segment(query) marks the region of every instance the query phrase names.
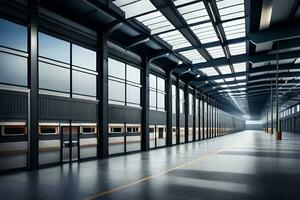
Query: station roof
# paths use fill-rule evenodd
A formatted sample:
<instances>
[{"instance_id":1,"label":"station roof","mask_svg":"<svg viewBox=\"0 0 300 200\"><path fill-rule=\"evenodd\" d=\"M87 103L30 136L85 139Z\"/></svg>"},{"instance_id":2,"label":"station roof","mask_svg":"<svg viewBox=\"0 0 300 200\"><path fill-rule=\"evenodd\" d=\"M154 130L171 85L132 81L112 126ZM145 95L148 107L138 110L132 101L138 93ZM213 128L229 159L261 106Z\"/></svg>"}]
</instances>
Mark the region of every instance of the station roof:
<instances>
[{"instance_id":1,"label":"station roof","mask_svg":"<svg viewBox=\"0 0 300 200\"><path fill-rule=\"evenodd\" d=\"M40 0L40 4L44 7L92 28L97 29L101 26L106 26L121 23L117 30L112 33L110 40L115 43L141 56L145 54L158 58L153 61L165 70L172 70L178 76L220 103L229 107L242 115L249 114L254 119L258 119L270 96L271 84L275 95L275 84L277 60L279 65L279 97L283 108L295 104L300 98L298 88L300 81L300 31L297 20L300 16L299 1L295 0L165 0L80 0L76 1L66 0L60 1Z\"/></svg>"}]
</instances>

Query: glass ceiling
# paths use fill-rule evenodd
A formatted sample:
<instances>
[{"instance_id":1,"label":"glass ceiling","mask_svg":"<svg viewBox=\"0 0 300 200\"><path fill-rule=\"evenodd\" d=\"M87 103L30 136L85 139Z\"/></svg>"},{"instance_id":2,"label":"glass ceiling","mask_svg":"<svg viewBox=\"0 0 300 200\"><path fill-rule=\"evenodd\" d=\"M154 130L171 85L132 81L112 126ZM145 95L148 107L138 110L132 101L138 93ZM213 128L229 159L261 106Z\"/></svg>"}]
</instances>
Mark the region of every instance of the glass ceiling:
<instances>
[{"instance_id":1,"label":"glass ceiling","mask_svg":"<svg viewBox=\"0 0 300 200\"><path fill-rule=\"evenodd\" d=\"M230 56L247 55L247 49L246 42L242 42L242 39L246 37L245 5L244 0L214 0L210 1L192 0L173 0L166 6L183 16L173 21L182 21L186 24L183 28L171 23L163 13L163 8L158 8L153 5L150 0L113 0L113 3L124 11L127 20L138 21L149 28L151 35L156 35L166 42L171 45L174 50L188 59L194 64L202 64L211 60L204 59L210 57L213 63L214 59L229 59L227 64L220 66L212 66L200 69L200 71L208 76L221 76L212 82L226 85L225 82L232 82L236 81L235 87L241 87L243 91L246 84L246 76L240 76L236 77L234 73L239 73L246 72L246 62L231 64L229 61ZM199 40L199 45L195 46L194 43L187 38L185 32L190 32L190 34L194 34L195 38ZM240 43L236 43L230 42L230 40L242 38ZM226 75L226 79L222 78L222 75ZM204 50L205 51L198 51L197 48ZM216 17L218 23L214 22ZM300 63L300 59L295 60ZM203 53L207 52L205 56ZM210 6L214 4L215 6Z\"/></svg>"},{"instance_id":2,"label":"glass ceiling","mask_svg":"<svg viewBox=\"0 0 300 200\"><path fill-rule=\"evenodd\" d=\"M206 62L206 61L197 50L193 49L194 50L190 50L179 52L181 54L187 58L189 58L191 60L193 64L198 63Z\"/></svg>"}]
</instances>

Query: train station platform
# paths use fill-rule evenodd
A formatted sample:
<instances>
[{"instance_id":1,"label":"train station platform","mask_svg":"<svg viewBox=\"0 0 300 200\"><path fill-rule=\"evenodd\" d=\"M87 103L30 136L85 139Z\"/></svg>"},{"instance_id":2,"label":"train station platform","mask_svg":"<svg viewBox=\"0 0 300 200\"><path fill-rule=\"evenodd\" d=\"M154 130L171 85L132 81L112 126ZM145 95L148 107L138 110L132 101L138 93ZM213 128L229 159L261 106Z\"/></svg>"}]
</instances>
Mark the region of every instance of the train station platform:
<instances>
[{"instance_id":1,"label":"train station platform","mask_svg":"<svg viewBox=\"0 0 300 200\"><path fill-rule=\"evenodd\" d=\"M299 185L300 181L300 138L300 134L283 133L283 141L275 141L275 136L259 131L245 131L212 139L139 153L102 160L97 160L70 164L33 171L28 171L0 176L0 199L73 199L176 199L180 200L189 199L208 199L212 200L219 199L241 200L256 199L300 199Z\"/></svg>"}]
</instances>

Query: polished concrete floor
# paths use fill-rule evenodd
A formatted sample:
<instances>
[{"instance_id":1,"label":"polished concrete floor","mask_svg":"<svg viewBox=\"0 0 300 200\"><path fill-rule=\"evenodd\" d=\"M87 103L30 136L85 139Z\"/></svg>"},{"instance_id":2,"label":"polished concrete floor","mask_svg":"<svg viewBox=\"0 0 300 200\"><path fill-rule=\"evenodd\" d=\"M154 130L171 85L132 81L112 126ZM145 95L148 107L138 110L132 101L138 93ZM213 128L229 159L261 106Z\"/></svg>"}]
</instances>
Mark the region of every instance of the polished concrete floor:
<instances>
[{"instance_id":1,"label":"polished concrete floor","mask_svg":"<svg viewBox=\"0 0 300 200\"><path fill-rule=\"evenodd\" d=\"M174 200L197 199L243 200L254 199L280 199L285 200L300 199L300 134L283 133L283 141L276 142L273 135L268 134L258 131L245 131L208 140L155 150L147 152L111 158L106 160L90 161L80 163L66 164L62 166L43 169L38 171L26 172L0 176L0 199L6 200L13 199L123 199L129 200L149 199L170 199Z\"/></svg>"}]
</instances>

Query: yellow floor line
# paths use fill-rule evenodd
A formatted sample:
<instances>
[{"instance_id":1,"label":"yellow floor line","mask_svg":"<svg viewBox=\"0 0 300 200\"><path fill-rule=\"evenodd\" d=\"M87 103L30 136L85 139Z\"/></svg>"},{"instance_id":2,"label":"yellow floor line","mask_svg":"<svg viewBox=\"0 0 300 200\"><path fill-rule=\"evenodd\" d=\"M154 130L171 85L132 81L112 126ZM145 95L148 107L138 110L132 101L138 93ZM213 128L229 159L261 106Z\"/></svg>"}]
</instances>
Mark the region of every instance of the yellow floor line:
<instances>
[{"instance_id":1,"label":"yellow floor line","mask_svg":"<svg viewBox=\"0 0 300 200\"><path fill-rule=\"evenodd\" d=\"M141 183L159 176L163 175L180 168L184 167L188 165L191 165L202 160L206 159L211 156L215 155L225 150L223 149L221 150L220 150L210 154L208 154L199 158L185 163L169 169L159 173L144 178L127 184L105 191L86 198L85 200L91 200L107 195L111 193L116 192L128 187Z\"/></svg>"}]
</instances>

